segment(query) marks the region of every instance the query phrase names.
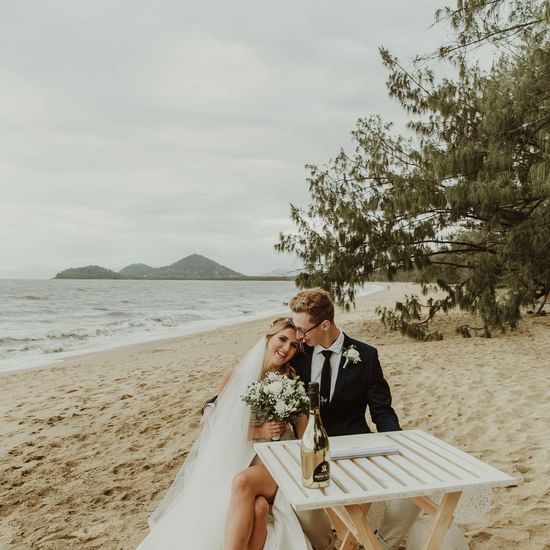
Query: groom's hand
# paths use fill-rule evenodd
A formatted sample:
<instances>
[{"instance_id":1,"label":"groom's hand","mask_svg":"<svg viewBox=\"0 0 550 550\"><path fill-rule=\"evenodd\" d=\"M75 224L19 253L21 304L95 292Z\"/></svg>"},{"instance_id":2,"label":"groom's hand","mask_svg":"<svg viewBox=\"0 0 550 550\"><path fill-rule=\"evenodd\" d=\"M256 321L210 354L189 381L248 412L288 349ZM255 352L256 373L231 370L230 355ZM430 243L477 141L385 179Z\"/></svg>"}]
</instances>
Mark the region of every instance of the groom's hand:
<instances>
[{"instance_id":1,"label":"groom's hand","mask_svg":"<svg viewBox=\"0 0 550 550\"><path fill-rule=\"evenodd\" d=\"M208 400L202 405L201 412L200 426L203 428L208 424L210 418L215 411L216 401L218 396L217 395L212 398Z\"/></svg>"},{"instance_id":2,"label":"groom's hand","mask_svg":"<svg viewBox=\"0 0 550 550\"><path fill-rule=\"evenodd\" d=\"M200 423L201 427L203 427L207 425L211 416L212 416L215 411L215 407L211 405L204 407L202 413L201 420L200 418Z\"/></svg>"},{"instance_id":3,"label":"groom's hand","mask_svg":"<svg viewBox=\"0 0 550 550\"><path fill-rule=\"evenodd\" d=\"M210 407L211 406L215 407L218 395L217 395L213 397L204 402L201 408L201 414L204 414L206 408Z\"/></svg>"}]
</instances>

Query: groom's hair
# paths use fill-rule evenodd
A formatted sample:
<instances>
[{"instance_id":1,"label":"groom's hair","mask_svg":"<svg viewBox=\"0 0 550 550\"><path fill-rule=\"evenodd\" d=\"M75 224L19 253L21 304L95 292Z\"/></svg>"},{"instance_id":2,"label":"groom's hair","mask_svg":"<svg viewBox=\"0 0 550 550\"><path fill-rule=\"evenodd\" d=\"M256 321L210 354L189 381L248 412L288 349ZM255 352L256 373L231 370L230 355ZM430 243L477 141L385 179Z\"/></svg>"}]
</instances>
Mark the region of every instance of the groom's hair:
<instances>
[{"instance_id":1,"label":"groom's hair","mask_svg":"<svg viewBox=\"0 0 550 550\"><path fill-rule=\"evenodd\" d=\"M291 300L289 304L290 309L295 313L305 313L309 314L311 322L316 323L320 323L325 320L334 321L334 305L330 294L322 288L313 288L298 292Z\"/></svg>"}]
</instances>

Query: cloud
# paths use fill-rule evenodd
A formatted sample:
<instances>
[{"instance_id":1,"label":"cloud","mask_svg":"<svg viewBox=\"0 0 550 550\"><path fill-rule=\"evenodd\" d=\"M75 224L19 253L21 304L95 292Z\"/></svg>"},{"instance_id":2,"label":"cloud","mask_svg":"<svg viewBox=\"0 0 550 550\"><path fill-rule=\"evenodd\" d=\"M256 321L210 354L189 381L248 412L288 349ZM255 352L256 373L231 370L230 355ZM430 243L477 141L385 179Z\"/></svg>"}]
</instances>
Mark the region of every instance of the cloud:
<instances>
[{"instance_id":1,"label":"cloud","mask_svg":"<svg viewBox=\"0 0 550 550\"><path fill-rule=\"evenodd\" d=\"M59 270L72 265L95 263L117 268L137 260L161 266L197 251L244 273L266 272L294 261L273 253L278 233L290 229L289 204L308 204L305 163L326 163L348 140L357 117L375 113L402 123L406 116L387 96L384 86L386 75L377 55L380 43L403 57L431 50L444 40L444 28L429 29L438 2L359 2L355 0L263 3L250 1L205 3L196 1L92 1L48 0L25 2L5 1L0 26L0 251L4 270L20 270L31 264L53 266Z\"/></svg>"}]
</instances>

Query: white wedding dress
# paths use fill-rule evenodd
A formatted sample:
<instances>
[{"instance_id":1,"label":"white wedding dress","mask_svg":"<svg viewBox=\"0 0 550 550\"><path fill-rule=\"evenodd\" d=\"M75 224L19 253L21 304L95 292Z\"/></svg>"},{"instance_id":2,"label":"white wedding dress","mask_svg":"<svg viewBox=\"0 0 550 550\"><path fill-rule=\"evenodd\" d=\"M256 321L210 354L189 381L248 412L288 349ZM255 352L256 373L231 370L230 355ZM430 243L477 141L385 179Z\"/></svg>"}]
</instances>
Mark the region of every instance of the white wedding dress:
<instances>
[{"instance_id":1,"label":"white wedding dress","mask_svg":"<svg viewBox=\"0 0 550 550\"><path fill-rule=\"evenodd\" d=\"M232 480L235 474L249 466L254 457L253 442L249 439L250 411L241 398L248 386L260 378L266 344L266 339L262 338L235 370L230 380L218 398L215 412L211 416L208 424L202 431L190 452L187 459L161 504L149 519L150 531L137 550L222 550L224 526L230 498ZM264 550L312 550L310 545L302 530L295 513L283 494L279 490L272 507L272 518L268 525L268 535Z\"/></svg>"}]
</instances>

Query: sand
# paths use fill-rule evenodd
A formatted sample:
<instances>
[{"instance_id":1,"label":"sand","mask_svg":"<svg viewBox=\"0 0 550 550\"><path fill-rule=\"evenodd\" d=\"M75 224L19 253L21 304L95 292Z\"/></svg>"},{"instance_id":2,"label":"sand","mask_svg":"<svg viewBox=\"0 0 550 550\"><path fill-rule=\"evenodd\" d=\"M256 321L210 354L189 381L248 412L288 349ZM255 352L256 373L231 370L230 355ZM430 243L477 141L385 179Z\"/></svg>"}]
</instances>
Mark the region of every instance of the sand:
<instances>
[{"instance_id":1,"label":"sand","mask_svg":"<svg viewBox=\"0 0 550 550\"><path fill-rule=\"evenodd\" d=\"M266 325L266 320L239 324L215 331L76 357L54 366L0 375L1 448L0 463L0 549L41 549L134 549L147 532L147 518L175 476L198 431L200 403L213 393L224 370L235 365L261 335ZM387 305L416 290L412 284L391 284L383 292L359 299L357 310L336 317L346 332L377 347L384 371L392 389L395 407L404 429L423 428L521 480L518 487L494 490L492 509L475 523L462 526L471 548L550 549L550 388L550 317L526 317L516 332L466 340L453 332L459 315L444 317L437 324L446 336L443 341L419 343L385 331L373 312L376 305Z\"/></svg>"}]
</instances>

